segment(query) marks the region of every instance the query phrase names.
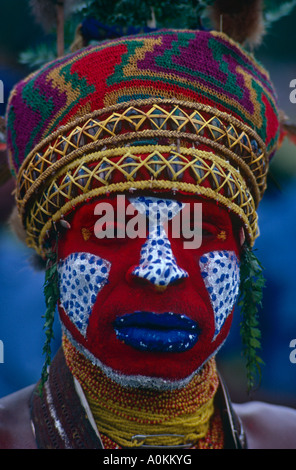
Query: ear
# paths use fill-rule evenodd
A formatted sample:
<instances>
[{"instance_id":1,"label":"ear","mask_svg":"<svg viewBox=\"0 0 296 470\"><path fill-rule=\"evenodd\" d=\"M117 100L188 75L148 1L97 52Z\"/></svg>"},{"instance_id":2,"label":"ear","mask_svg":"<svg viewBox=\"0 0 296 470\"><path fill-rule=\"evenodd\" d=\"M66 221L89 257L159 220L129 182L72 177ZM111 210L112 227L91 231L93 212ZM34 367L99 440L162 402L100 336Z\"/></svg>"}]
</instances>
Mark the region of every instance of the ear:
<instances>
[{"instance_id":1,"label":"ear","mask_svg":"<svg viewBox=\"0 0 296 470\"><path fill-rule=\"evenodd\" d=\"M245 231L243 225L240 230L239 235L240 247L242 247L245 241Z\"/></svg>"}]
</instances>

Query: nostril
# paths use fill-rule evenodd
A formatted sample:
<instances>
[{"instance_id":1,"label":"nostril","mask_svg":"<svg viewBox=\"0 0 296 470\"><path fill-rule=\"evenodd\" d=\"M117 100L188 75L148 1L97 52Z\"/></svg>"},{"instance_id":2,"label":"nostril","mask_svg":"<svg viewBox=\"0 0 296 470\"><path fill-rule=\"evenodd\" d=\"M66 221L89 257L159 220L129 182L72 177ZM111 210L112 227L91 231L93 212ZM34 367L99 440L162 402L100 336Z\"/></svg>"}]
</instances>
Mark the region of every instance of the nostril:
<instances>
[{"instance_id":1,"label":"nostril","mask_svg":"<svg viewBox=\"0 0 296 470\"><path fill-rule=\"evenodd\" d=\"M136 285L134 284L141 285L145 285L149 284L149 279L148 281L145 277L139 276L136 273L135 275L135 270L136 270L138 266L136 265L132 265L128 270L125 277L127 281L131 286L131 284Z\"/></svg>"},{"instance_id":2,"label":"nostril","mask_svg":"<svg viewBox=\"0 0 296 470\"><path fill-rule=\"evenodd\" d=\"M185 279L186 278L183 278L177 279L168 283L159 284L156 279L157 278L152 278L148 279L131 274L131 275L128 279L129 284L135 286L133 287L138 287L152 290L158 293L162 293L166 291L170 286L176 286L182 283Z\"/></svg>"},{"instance_id":3,"label":"nostril","mask_svg":"<svg viewBox=\"0 0 296 470\"><path fill-rule=\"evenodd\" d=\"M131 275L131 279L130 277L132 283L139 286L147 286L152 284L154 284L150 282L150 280L140 277L133 275Z\"/></svg>"},{"instance_id":4,"label":"nostril","mask_svg":"<svg viewBox=\"0 0 296 470\"><path fill-rule=\"evenodd\" d=\"M132 266L128 271L126 274L126 279L129 285L133 286L134 287L140 287L154 289L156 285L155 284L156 279L148 279L143 276L140 276L134 273L136 266Z\"/></svg>"},{"instance_id":5,"label":"nostril","mask_svg":"<svg viewBox=\"0 0 296 470\"><path fill-rule=\"evenodd\" d=\"M182 277L177 278L173 280L172 280L170 284L176 286L177 286L183 283L188 276L184 276Z\"/></svg>"}]
</instances>

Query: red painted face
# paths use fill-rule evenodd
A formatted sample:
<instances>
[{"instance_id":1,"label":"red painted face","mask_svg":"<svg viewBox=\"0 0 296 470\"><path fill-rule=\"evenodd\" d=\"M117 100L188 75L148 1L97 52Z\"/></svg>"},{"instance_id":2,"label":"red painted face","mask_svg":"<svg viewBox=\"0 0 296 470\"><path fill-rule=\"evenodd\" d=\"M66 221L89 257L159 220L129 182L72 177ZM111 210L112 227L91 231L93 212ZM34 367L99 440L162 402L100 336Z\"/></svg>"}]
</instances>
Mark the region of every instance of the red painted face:
<instances>
[{"instance_id":1,"label":"red painted face","mask_svg":"<svg viewBox=\"0 0 296 470\"><path fill-rule=\"evenodd\" d=\"M81 348L84 352L106 371L126 377L142 376L156 381L182 381L198 370L205 361L216 352L229 333L239 281L239 245L229 212L215 203L201 198L186 196L164 203L164 212L141 232L142 237L130 238L130 231L136 214L139 222L146 220L146 211L148 198L140 200L128 197L119 199L114 196L96 200L77 209L71 221L71 228L59 239L59 266L61 299L59 307L60 316L66 332ZM184 244L184 237L175 235L172 228L174 218L180 212L184 225L194 218L194 203L202 203L202 245L189 250ZM98 203L111 204L115 225L112 220L99 227ZM123 223L122 215L132 201L135 212L129 214ZM97 238L100 231L105 233L108 229L114 237ZM153 198L162 199L154 193Z\"/></svg>"}]
</instances>

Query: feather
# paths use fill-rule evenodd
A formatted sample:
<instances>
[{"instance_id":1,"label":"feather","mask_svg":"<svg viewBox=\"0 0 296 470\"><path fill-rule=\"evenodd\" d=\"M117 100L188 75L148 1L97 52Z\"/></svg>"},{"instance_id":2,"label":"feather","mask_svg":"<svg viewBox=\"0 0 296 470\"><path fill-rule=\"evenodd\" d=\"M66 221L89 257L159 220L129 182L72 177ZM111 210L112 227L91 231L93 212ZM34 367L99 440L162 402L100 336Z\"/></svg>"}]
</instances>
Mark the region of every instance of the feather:
<instances>
[{"instance_id":1,"label":"feather","mask_svg":"<svg viewBox=\"0 0 296 470\"><path fill-rule=\"evenodd\" d=\"M293 10L296 6L296 0L289 0L280 2L276 0L264 0L264 17L265 23L269 28L274 23L286 16L292 13Z\"/></svg>"},{"instance_id":2,"label":"feather","mask_svg":"<svg viewBox=\"0 0 296 470\"><path fill-rule=\"evenodd\" d=\"M36 22L42 26L47 33L49 31L56 26L57 17L56 4L56 0L30 0L30 5L31 11L34 17Z\"/></svg>"},{"instance_id":3,"label":"feather","mask_svg":"<svg viewBox=\"0 0 296 470\"><path fill-rule=\"evenodd\" d=\"M27 235L22 223L16 206L15 205L9 217L8 224L10 229L23 244L26 244L26 239ZM32 253L28 260L32 268L36 271L41 271L45 270L46 265L46 261L40 256L37 253L33 252Z\"/></svg>"},{"instance_id":4,"label":"feather","mask_svg":"<svg viewBox=\"0 0 296 470\"><path fill-rule=\"evenodd\" d=\"M263 0L245 0L241 1L231 0L216 0L209 8L209 17L215 29L222 31L228 35L229 37L243 45L247 44L252 47L257 46L261 43L265 30L264 26L263 9Z\"/></svg>"},{"instance_id":5,"label":"feather","mask_svg":"<svg viewBox=\"0 0 296 470\"><path fill-rule=\"evenodd\" d=\"M280 148L285 138L288 138L295 146L296 144L296 124L290 121L288 117L285 113L284 111L280 110L279 116L280 124L280 135L279 139L278 148Z\"/></svg>"},{"instance_id":6,"label":"feather","mask_svg":"<svg viewBox=\"0 0 296 470\"><path fill-rule=\"evenodd\" d=\"M286 136L295 146L296 144L296 124L287 122L282 124L281 125L281 134L280 145Z\"/></svg>"},{"instance_id":7,"label":"feather","mask_svg":"<svg viewBox=\"0 0 296 470\"><path fill-rule=\"evenodd\" d=\"M6 152L6 148L7 148L5 140L6 129L4 117L0 116L0 186L4 185L11 177L12 176L10 170L8 163Z\"/></svg>"},{"instance_id":8,"label":"feather","mask_svg":"<svg viewBox=\"0 0 296 470\"><path fill-rule=\"evenodd\" d=\"M40 256L36 253L33 253L29 260L30 265L34 270L39 272L41 271L45 271L46 267L46 261Z\"/></svg>"},{"instance_id":9,"label":"feather","mask_svg":"<svg viewBox=\"0 0 296 470\"><path fill-rule=\"evenodd\" d=\"M77 0L30 0L31 11L37 23L41 24L46 33L56 28L57 44L57 53L58 57L63 56L64 54L64 31L65 21L72 12Z\"/></svg>"},{"instance_id":10,"label":"feather","mask_svg":"<svg viewBox=\"0 0 296 470\"><path fill-rule=\"evenodd\" d=\"M13 209L9 219L9 224L10 228L15 235L16 235L19 240L25 244L26 242L26 233L24 228L20 217L16 205Z\"/></svg>"},{"instance_id":11,"label":"feather","mask_svg":"<svg viewBox=\"0 0 296 470\"><path fill-rule=\"evenodd\" d=\"M5 118L2 116L0 116L0 149L2 150L6 148L6 127Z\"/></svg>"},{"instance_id":12,"label":"feather","mask_svg":"<svg viewBox=\"0 0 296 470\"><path fill-rule=\"evenodd\" d=\"M12 175L11 174L10 169L6 161L6 157L5 152L4 155L3 162L1 157L0 162L0 186L4 185L7 181L11 179ZM0 147L0 155L2 158L2 151Z\"/></svg>"},{"instance_id":13,"label":"feather","mask_svg":"<svg viewBox=\"0 0 296 470\"><path fill-rule=\"evenodd\" d=\"M30 0L29 4L30 4L31 11L34 17L36 22L42 26L47 33L56 27L58 19L58 7L63 7L65 19L71 14L74 7L81 0Z\"/></svg>"}]
</instances>

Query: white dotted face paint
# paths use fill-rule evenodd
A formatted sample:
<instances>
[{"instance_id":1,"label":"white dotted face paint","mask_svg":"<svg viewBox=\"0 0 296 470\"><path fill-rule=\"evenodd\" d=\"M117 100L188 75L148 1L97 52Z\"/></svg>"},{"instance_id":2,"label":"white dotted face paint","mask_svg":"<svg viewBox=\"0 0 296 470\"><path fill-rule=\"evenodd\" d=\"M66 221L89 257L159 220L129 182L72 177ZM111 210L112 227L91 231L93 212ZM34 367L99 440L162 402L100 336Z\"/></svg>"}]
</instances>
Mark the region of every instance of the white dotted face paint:
<instances>
[{"instance_id":1,"label":"white dotted face paint","mask_svg":"<svg viewBox=\"0 0 296 470\"><path fill-rule=\"evenodd\" d=\"M110 262L95 255L88 253L73 253L59 263L58 267L60 298L61 305L72 322L84 337L85 337L89 319L93 306L96 301L97 295L107 282L111 266Z\"/></svg>"},{"instance_id":2,"label":"white dotted face paint","mask_svg":"<svg viewBox=\"0 0 296 470\"><path fill-rule=\"evenodd\" d=\"M205 286L209 294L214 313L215 323L215 332L213 340L217 337L226 319L231 312L233 308L237 298L239 290L239 283L240 279L239 274L239 262L234 252L230 251L214 251L201 256L199 263Z\"/></svg>"},{"instance_id":3,"label":"white dotted face paint","mask_svg":"<svg viewBox=\"0 0 296 470\"><path fill-rule=\"evenodd\" d=\"M140 254L140 260L138 265L133 271L133 275L147 280L156 285L162 286L166 286L175 281L182 278L188 277L188 273L179 267L173 254L170 242L167 237L164 227L164 223L171 219L183 208L183 204L178 201L165 199L142 197L128 199L141 214L145 214L149 222L149 233L147 239L143 245Z\"/></svg>"}]
</instances>

